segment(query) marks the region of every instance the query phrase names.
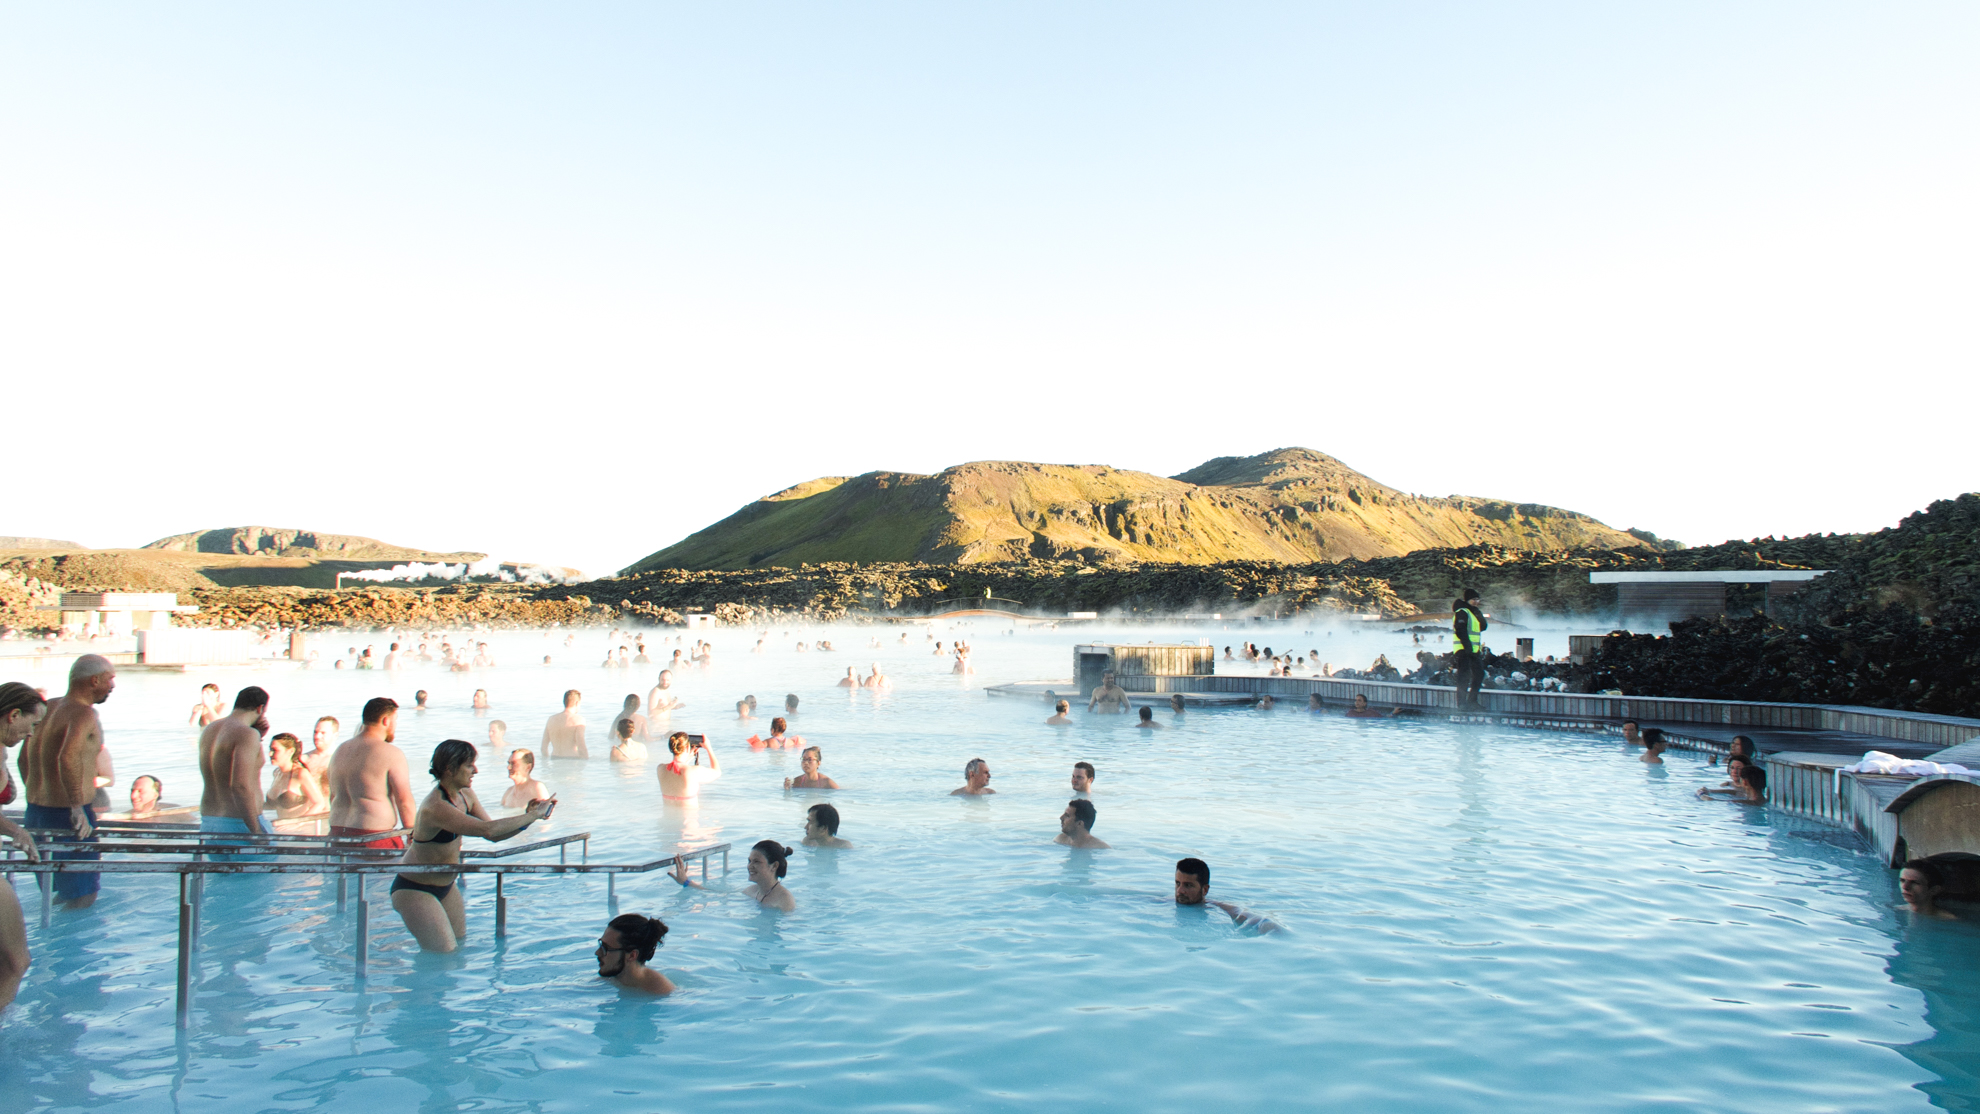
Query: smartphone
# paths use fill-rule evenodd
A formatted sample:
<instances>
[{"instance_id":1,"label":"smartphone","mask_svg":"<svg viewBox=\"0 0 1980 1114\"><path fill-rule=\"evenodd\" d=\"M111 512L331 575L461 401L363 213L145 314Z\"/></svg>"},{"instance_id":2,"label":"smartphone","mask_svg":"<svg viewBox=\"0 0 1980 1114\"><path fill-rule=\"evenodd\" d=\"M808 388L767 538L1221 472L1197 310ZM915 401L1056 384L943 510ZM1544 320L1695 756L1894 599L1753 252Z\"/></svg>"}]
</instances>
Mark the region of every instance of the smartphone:
<instances>
[{"instance_id":1,"label":"smartphone","mask_svg":"<svg viewBox=\"0 0 1980 1114\"><path fill-rule=\"evenodd\" d=\"M687 737L691 749L701 749L705 744L705 735L697 734L691 734Z\"/></svg>"},{"instance_id":2,"label":"smartphone","mask_svg":"<svg viewBox=\"0 0 1980 1114\"><path fill-rule=\"evenodd\" d=\"M553 814L557 804L557 800L554 796L549 800L541 819L548 820Z\"/></svg>"}]
</instances>

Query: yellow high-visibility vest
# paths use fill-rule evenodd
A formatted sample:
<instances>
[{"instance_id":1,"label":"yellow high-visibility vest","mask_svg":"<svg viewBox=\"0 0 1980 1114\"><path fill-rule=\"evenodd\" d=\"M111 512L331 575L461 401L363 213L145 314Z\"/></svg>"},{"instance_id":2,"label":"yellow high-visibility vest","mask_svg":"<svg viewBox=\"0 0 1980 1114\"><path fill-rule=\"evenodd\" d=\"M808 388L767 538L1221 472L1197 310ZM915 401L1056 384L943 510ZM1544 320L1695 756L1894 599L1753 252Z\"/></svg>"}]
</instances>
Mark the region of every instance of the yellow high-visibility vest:
<instances>
[{"instance_id":1,"label":"yellow high-visibility vest","mask_svg":"<svg viewBox=\"0 0 1980 1114\"><path fill-rule=\"evenodd\" d=\"M1454 650L1461 651L1481 652L1483 648L1482 637L1482 621L1474 611L1468 608L1460 608L1454 623Z\"/></svg>"}]
</instances>

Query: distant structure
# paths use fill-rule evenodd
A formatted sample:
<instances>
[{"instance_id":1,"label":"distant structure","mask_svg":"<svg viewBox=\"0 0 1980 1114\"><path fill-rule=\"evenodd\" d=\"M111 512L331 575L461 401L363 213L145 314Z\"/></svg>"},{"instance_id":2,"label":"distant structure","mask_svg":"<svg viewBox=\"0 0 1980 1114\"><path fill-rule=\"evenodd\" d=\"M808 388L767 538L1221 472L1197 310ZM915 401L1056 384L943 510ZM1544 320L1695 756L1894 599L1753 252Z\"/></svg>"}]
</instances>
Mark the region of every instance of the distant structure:
<instances>
[{"instance_id":1,"label":"distant structure","mask_svg":"<svg viewBox=\"0 0 1980 1114\"><path fill-rule=\"evenodd\" d=\"M1622 629L1657 632L1666 631L1671 623L1683 619L1720 616L1727 612L1727 586L1765 586L1765 610L1772 615L1776 602L1799 591L1830 570L1711 570L1705 571L1633 572L1590 572L1590 583L1617 585L1621 615L1619 624Z\"/></svg>"},{"instance_id":2,"label":"distant structure","mask_svg":"<svg viewBox=\"0 0 1980 1114\"><path fill-rule=\"evenodd\" d=\"M199 610L196 606L179 604L175 593L108 592L104 593L62 592L56 605L46 605L38 610L60 612L59 625L88 635L115 636L171 627L173 614L194 613Z\"/></svg>"}]
</instances>

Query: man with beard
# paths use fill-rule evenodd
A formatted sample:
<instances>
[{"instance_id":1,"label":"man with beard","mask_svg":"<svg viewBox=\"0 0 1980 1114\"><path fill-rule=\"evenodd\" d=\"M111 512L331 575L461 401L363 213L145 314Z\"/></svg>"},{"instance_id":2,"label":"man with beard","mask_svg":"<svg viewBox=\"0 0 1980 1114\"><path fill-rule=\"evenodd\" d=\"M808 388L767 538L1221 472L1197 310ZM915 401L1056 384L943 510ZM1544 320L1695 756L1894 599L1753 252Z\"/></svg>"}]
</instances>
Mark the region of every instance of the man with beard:
<instances>
[{"instance_id":1,"label":"man with beard","mask_svg":"<svg viewBox=\"0 0 1980 1114\"><path fill-rule=\"evenodd\" d=\"M66 696L50 703L46 716L26 744L20 762L27 799L25 827L72 830L79 841L95 843L95 780L104 734L95 707L108 699L115 686L115 669L108 659L98 654L84 654L72 664ZM61 872L54 875L54 899L66 909L81 910L93 904L101 887L99 873ZM99 859L101 852L54 852L54 859Z\"/></svg>"},{"instance_id":2,"label":"man with beard","mask_svg":"<svg viewBox=\"0 0 1980 1114\"><path fill-rule=\"evenodd\" d=\"M330 821L332 837L359 837L413 826L416 811L405 754L394 744L397 702L381 696L364 704L362 729L353 738L339 745L332 754L328 777L330 796ZM364 843L367 848L404 849L403 836L389 836Z\"/></svg>"},{"instance_id":3,"label":"man with beard","mask_svg":"<svg viewBox=\"0 0 1980 1114\"><path fill-rule=\"evenodd\" d=\"M668 995L677 988L663 973L646 965L669 930L661 920L637 914L623 914L612 919L603 933L595 950L599 977L610 979L625 989L653 995Z\"/></svg>"}]
</instances>

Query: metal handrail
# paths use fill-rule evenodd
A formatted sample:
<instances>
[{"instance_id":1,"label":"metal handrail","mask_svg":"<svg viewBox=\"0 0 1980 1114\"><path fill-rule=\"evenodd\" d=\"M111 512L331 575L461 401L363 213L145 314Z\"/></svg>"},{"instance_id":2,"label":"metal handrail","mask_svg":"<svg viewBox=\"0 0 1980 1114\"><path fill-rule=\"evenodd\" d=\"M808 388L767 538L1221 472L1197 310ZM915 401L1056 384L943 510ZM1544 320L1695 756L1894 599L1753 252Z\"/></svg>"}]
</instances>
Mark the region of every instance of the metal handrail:
<instances>
[{"instance_id":1,"label":"metal handrail","mask_svg":"<svg viewBox=\"0 0 1980 1114\"><path fill-rule=\"evenodd\" d=\"M2 870L36 874L42 894L42 925L48 927L53 873L175 874L179 876L178 947L176 1026L188 1028L192 992L191 973L192 953L196 950L203 876L210 874L338 874L340 908L343 903L343 876L359 875L356 921L355 975L362 981L368 966L369 904L365 883L373 874L492 874L496 877L495 936L506 936L506 904L503 882L508 874L605 874L608 882L608 905L616 903L616 877L620 874L641 874L672 865L677 857L685 862L700 861L703 881L709 878L709 860L720 854L725 875L728 871L730 843L718 843L635 864L522 863L518 862L417 864L343 861L298 862L266 861L217 861L194 859L85 860L44 858L38 861L14 860L11 845ZM590 833L578 833L509 850L509 854L545 849L587 839ZM69 843L61 846L71 850L92 845ZM225 849L239 853L239 844L227 844ZM487 852L487 857L499 857L500 852Z\"/></svg>"}]
</instances>

